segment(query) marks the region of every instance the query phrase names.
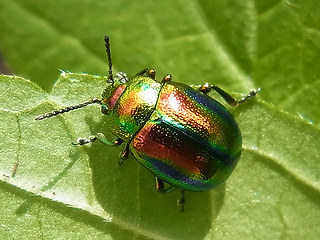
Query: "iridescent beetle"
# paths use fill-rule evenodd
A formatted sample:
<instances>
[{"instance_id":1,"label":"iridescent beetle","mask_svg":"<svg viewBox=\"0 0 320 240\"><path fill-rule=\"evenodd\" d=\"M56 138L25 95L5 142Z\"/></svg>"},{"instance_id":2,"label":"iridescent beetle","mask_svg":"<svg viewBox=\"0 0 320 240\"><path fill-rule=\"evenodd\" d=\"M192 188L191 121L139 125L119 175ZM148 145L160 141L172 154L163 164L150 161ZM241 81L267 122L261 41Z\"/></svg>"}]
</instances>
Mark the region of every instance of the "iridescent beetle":
<instances>
[{"instance_id":1,"label":"iridescent beetle","mask_svg":"<svg viewBox=\"0 0 320 240\"><path fill-rule=\"evenodd\" d=\"M98 140L108 145L118 146L124 143L124 148L121 154L121 158L126 159L130 151L138 161L155 175L157 190L163 193L167 193L177 189L182 189L179 202L183 208L185 190L194 191L206 191L219 185L228 178L238 162L242 148L242 139L240 129L232 116L223 105L206 95L212 89L218 92L228 104L235 106L255 96L259 90L251 90L249 94L238 101L220 88L206 83L196 90L184 84L171 81L171 74L166 75L161 81L155 81L155 70L151 68L146 68L128 80L124 72L113 76L109 37L104 37L109 66L108 82L110 85L105 88L101 99L95 98L84 103L48 113L38 116L35 120L40 120L96 103L101 104L101 112L109 117L112 123L111 130L116 137L111 143L101 132L87 139L79 138L77 144L82 145Z\"/></svg>"}]
</instances>

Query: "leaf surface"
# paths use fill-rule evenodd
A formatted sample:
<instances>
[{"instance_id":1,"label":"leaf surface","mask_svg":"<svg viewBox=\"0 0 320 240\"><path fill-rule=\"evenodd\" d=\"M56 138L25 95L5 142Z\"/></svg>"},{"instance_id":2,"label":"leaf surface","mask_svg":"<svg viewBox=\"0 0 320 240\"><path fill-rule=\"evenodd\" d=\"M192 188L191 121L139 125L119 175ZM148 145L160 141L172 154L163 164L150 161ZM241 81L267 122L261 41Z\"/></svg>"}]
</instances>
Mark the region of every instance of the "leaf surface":
<instances>
[{"instance_id":1,"label":"leaf surface","mask_svg":"<svg viewBox=\"0 0 320 240\"><path fill-rule=\"evenodd\" d=\"M317 224L319 217L319 139L320 70L317 63L320 56L320 6L318 1L285 0L239 1L234 0L162 1L108 1L96 0L69 1L1 0L0 5L0 50L9 67L15 74L30 78L32 82L19 77L1 76L0 136L1 196L0 237L17 239L34 238L144 239L300 239L306 236L310 239L317 239L320 234ZM207 193L187 193L186 212L180 213L175 204L179 192L163 196L155 192L152 175L131 157L120 168L117 163L120 149L109 148L98 143L89 146L77 147L70 144L79 137L87 137L91 134L102 131L108 133L109 124L101 114L98 106L93 106L39 122L33 120L38 114L85 101L94 97L99 97L105 85L105 79L91 74L107 75L107 67L103 39L104 34L110 36L114 70L127 72L129 77L146 67L155 67L158 80L168 73L173 74L173 80L189 84L215 83L229 92L247 93L249 89L261 87L262 91L257 99L235 109L230 109L242 129L244 149L238 167L225 185ZM60 73L59 69L74 72L85 72L90 74L64 74L56 81Z\"/></svg>"},{"instance_id":2,"label":"leaf surface","mask_svg":"<svg viewBox=\"0 0 320 240\"><path fill-rule=\"evenodd\" d=\"M3 140L0 144L2 204L4 213L2 219L4 236L21 236L50 238L56 236L62 231L64 238L74 237L107 238L121 239L125 238L180 239L223 239L227 233L229 239L249 239L253 238L272 239L284 236L291 239L299 239L307 234L312 239L316 239L319 233L317 221L320 215L319 202L320 190L318 157L320 153L318 145L320 134L318 129L300 119L290 116L259 100L253 100L235 109L231 109L242 130L243 138L243 154L237 167L227 183L211 191L202 193L186 193L187 202L183 214L175 204L180 192L163 195L155 191L152 174L136 162L132 156L120 166L118 165L120 149L108 147L97 142L90 145L81 147L72 145L79 136L85 137L102 130L110 139L108 119L100 113L99 106L94 105L42 121L35 121L34 118L39 114L81 102L97 96L95 92L102 92L106 78L85 74L63 73L52 89L51 93L47 94L33 83L20 77L0 76L0 89L7 94L2 94L1 122L0 135ZM13 177L14 167L17 171Z\"/></svg>"}]
</instances>

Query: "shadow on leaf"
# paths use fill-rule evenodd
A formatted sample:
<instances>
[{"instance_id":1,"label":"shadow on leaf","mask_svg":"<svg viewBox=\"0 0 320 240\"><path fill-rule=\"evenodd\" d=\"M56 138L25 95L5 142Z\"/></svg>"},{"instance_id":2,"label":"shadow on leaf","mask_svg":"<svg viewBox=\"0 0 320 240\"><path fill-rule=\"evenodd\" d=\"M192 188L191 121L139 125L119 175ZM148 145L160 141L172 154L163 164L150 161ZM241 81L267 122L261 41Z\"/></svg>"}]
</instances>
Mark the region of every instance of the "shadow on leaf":
<instances>
[{"instance_id":1,"label":"shadow on leaf","mask_svg":"<svg viewBox=\"0 0 320 240\"><path fill-rule=\"evenodd\" d=\"M180 195L180 191L166 194L161 194L156 191L153 176L150 172L136 161L132 155L121 165L118 164L119 160L119 155L122 148L116 148L105 145L99 142L95 142L91 146L85 147L90 160L90 167L92 168L93 184L97 199L106 212L112 215L115 222L121 222L133 229L143 229L143 231L151 232L157 236L164 236L185 239L203 239L211 228L211 224L214 218L216 218L223 202L225 193L225 184L214 190L213 194L208 192L185 192L186 201L183 213L176 202ZM106 117L102 117L101 123L94 123L90 117L86 117L86 122L91 128L92 135L98 132L103 132L109 140L116 138L110 133Z\"/></svg>"}]
</instances>

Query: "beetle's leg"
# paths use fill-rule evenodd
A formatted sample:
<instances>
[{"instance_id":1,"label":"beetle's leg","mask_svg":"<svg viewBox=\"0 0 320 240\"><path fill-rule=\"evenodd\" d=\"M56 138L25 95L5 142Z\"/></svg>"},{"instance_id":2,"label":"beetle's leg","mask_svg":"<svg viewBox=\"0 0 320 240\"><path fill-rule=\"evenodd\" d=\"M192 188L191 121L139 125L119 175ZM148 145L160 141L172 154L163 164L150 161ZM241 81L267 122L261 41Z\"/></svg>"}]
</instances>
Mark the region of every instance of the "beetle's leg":
<instances>
[{"instance_id":1,"label":"beetle's leg","mask_svg":"<svg viewBox=\"0 0 320 240\"><path fill-rule=\"evenodd\" d=\"M136 74L135 76L145 75L153 79L154 81L155 77L155 70L152 68L146 68Z\"/></svg>"},{"instance_id":2,"label":"beetle's leg","mask_svg":"<svg viewBox=\"0 0 320 240\"><path fill-rule=\"evenodd\" d=\"M232 96L220 88L214 85L210 85L207 83L198 88L200 89L198 90L206 94L210 92L212 89L216 91L219 95L221 95L226 102L230 105L233 106L237 106L238 104L243 103L247 100L252 98L255 97L258 92L262 89L258 88L257 90L251 90L247 95L243 97L239 100L234 99Z\"/></svg>"},{"instance_id":3,"label":"beetle's leg","mask_svg":"<svg viewBox=\"0 0 320 240\"><path fill-rule=\"evenodd\" d=\"M155 177L156 185L156 189L161 193L169 193L177 189L175 188L177 187L170 185L169 187L165 188L165 182L161 179L157 177Z\"/></svg>"},{"instance_id":4,"label":"beetle's leg","mask_svg":"<svg viewBox=\"0 0 320 240\"><path fill-rule=\"evenodd\" d=\"M164 182L160 179L157 177L155 177L156 188L159 192L164 193L164 188L165 190L164 183Z\"/></svg>"},{"instance_id":5,"label":"beetle's leg","mask_svg":"<svg viewBox=\"0 0 320 240\"><path fill-rule=\"evenodd\" d=\"M120 166L123 162L123 161L127 159L130 152L129 149L130 144L129 143L125 143L125 145L120 155L120 159L119 164Z\"/></svg>"},{"instance_id":6,"label":"beetle's leg","mask_svg":"<svg viewBox=\"0 0 320 240\"><path fill-rule=\"evenodd\" d=\"M180 205L182 213L184 210L185 196L184 197L185 190L181 190L181 195L179 200L178 198L177 204Z\"/></svg>"},{"instance_id":7,"label":"beetle's leg","mask_svg":"<svg viewBox=\"0 0 320 240\"><path fill-rule=\"evenodd\" d=\"M124 141L120 138L117 138L112 141L109 141L102 133L98 133L95 135L91 136L90 135L88 139L84 138L78 138L77 143L72 143L75 145L82 145L90 143L95 141L98 140L103 143L107 145L114 146L116 147L121 145Z\"/></svg>"},{"instance_id":8,"label":"beetle's leg","mask_svg":"<svg viewBox=\"0 0 320 240\"><path fill-rule=\"evenodd\" d=\"M94 141L98 140L102 143L107 145L117 147L121 145L121 144L125 141L118 137L112 141L110 141L101 133L97 133L96 135L92 136L91 135L88 139L84 138L78 138L77 143L72 143L75 145L82 145L87 144ZM125 145L121 153L120 154L120 158L119 165L121 165L126 158L127 160L129 153L129 143L125 143Z\"/></svg>"},{"instance_id":9,"label":"beetle's leg","mask_svg":"<svg viewBox=\"0 0 320 240\"><path fill-rule=\"evenodd\" d=\"M172 80L172 75L171 74L167 74L163 77L162 82L164 83Z\"/></svg>"},{"instance_id":10,"label":"beetle's leg","mask_svg":"<svg viewBox=\"0 0 320 240\"><path fill-rule=\"evenodd\" d=\"M175 187L171 185L169 187L165 188L165 182L161 179L157 177L155 177L156 183L156 189L161 193L166 194L164 193L169 193L177 189ZM184 207L185 199L184 194L185 190L181 190L181 195L179 199L177 200L177 204L180 205L181 209L181 211L184 211Z\"/></svg>"}]
</instances>

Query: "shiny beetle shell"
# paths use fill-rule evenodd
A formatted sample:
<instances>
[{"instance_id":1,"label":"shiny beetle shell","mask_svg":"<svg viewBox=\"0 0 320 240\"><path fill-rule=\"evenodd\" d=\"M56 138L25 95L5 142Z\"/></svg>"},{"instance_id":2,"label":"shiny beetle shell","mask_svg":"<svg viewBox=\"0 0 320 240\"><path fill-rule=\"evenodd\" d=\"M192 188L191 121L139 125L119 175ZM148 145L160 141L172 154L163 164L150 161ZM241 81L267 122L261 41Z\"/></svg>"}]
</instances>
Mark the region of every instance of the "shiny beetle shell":
<instances>
[{"instance_id":1,"label":"shiny beetle shell","mask_svg":"<svg viewBox=\"0 0 320 240\"><path fill-rule=\"evenodd\" d=\"M235 167L241 154L242 140L239 128L233 117L222 104L202 93L184 84L170 81L161 83L144 74L135 76L125 83L113 86L114 89L103 96L103 109L107 108L109 117L111 121L111 131L130 145L130 150L138 161L145 167L149 169L153 174L171 185L184 190L199 191L206 191L218 185L227 179Z\"/></svg>"}]
</instances>

